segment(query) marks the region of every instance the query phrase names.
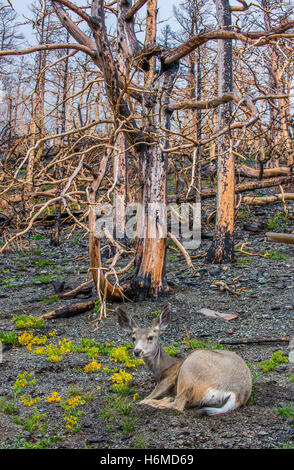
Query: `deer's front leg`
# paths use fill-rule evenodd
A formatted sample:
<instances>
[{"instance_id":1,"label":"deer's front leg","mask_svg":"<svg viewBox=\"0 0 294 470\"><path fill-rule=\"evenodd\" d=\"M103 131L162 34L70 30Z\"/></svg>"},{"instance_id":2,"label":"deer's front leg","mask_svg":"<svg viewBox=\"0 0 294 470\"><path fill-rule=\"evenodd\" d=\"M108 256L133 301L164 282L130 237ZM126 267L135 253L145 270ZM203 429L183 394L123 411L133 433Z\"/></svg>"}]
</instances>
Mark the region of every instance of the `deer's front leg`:
<instances>
[{"instance_id":1,"label":"deer's front leg","mask_svg":"<svg viewBox=\"0 0 294 470\"><path fill-rule=\"evenodd\" d=\"M139 404L149 404L149 400L161 398L165 396L170 391L174 384L172 379L168 377L167 377L156 385L156 386L152 392L146 398L139 402Z\"/></svg>"}]
</instances>

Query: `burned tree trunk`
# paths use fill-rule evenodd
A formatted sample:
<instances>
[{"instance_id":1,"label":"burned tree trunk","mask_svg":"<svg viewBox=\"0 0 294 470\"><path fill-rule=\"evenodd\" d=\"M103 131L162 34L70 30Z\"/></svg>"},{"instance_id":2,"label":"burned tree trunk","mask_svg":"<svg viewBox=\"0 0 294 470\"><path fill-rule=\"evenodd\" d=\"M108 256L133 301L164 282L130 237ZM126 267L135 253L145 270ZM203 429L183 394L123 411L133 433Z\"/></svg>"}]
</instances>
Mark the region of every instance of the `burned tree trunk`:
<instances>
[{"instance_id":1,"label":"burned tree trunk","mask_svg":"<svg viewBox=\"0 0 294 470\"><path fill-rule=\"evenodd\" d=\"M220 137L218 144L218 164L217 213L216 224L213 242L207 253L207 261L214 263L230 262L233 260L234 246L233 236L234 226L234 188L235 184L234 163L234 159L231 147L231 141L229 132L227 132ZM229 39L219 41L218 61L219 85L219 96L233 92L232 49L232 41ZM228 0L216 0L217 14L219 27L230 30L231 20L231 12L230 5ZM221 128L230 125L232 113L232 102L230 101L221 105L219 111L219 127Z\"/></svg>"},{"instance_id":2,"label":"burned tree trunk","mask_svg":"<svg viewBox=\"0 0 294 470\"><path fill-rule=\"evenodd\" d=\"M140 153L140 175L142 186L142 202L138 216L137 237L137 249L134 276L131 282L132 287L140 300L148 296L156 297L169 291L165 275L166 241L166 230L164 213L166 201L167 155L160 150L159 146L150 146L143 144Z\"/></svg>"}]
</instances>

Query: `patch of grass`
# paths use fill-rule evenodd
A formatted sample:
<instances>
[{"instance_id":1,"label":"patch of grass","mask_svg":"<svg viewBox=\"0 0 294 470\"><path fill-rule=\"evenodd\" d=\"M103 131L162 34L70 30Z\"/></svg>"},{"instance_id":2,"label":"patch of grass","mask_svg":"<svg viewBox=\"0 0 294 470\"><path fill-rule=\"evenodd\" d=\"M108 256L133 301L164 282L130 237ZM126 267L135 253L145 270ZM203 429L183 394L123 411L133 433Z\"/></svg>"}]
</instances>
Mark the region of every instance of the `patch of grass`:
<instances>
[{"instance_id":1,"label":"patch of grass","mask_svg":"<svg viewBox=\"0 0 294 470\"><path fill-rule=\"evenodd\" d=\"M56 295L46 298L47 297L43 294L41 297L42 302L48 304L52 303L57 302L61 299L60 298L58 295Z\"/></svg>"},{"instance_id":2,"label":"patch of grass","mask_svg":"<svg viewBox=\"0 0 294 470\"><path fill-rule=\"evenodd\" d=\"M277 448L281 449L294 449L294 441L290 439L288 439L283 442L283 444L279 447Z\"/></svg>"},{"instance_id":3,"label":"patch of grass","mask_svg":"<svg viewBox=\"0 0 294 470\"><path fill-rule=\"evenodd\" d=\"M171 356L175 356L180 353L180 349L178 347L181 343L179 342L177 342L173 344L164 348L164 349L167 353L167 354Z\"/></svg>"},{"instance_id":4,"label":"patch of grass","mask_svg":"<svg viewBox=\"0 0 294 470\"><path fill-rule=\"evenodd\" d=\"M126 416L130 414L132 409L132 403L125 397L123 397L119 396L114 399L114 404L120 414Z\"/></svg>"},{"instance_id":5,"label":"patch of grass","mask_svg":"<svg viewBox=\"0 0 294 470\"><path fill-rule=\"evenodd\" d=\"M61 440L62 439L58 436L56 436L52 438L43 438L35 442L24 441L23 446L24 449L45 449L49 447L50 447L50 445L54 444Z\"/></svg>"},{"instance_id":6,"label":"patch of grass","mask_svg":"<svg viewBox=\"0 0 294 470\"><path fill-rule=\"evenodd\" d=\"M39 267L42 267L55 266L55 262L51 259L49 259L45 258L45 259L34 260L33 264L34 264Z\"/></svg>"},{"instance_id":7,"label":"patch of grass","mask_svg":"<svg viewBox=\"0 0 294 470\"><path fill-rule=\"evenodd\" d=\"M268 226L266 227L270 230L274 230L274 231L282 233L287 231L288 229L288 218L286 214L284 213L279 213L281 214L276 214L273 218L268 221Z\"/></svg>"},{"instance_id":8,"label":"patch of grass","mask_svg":"<svg viewBox=\"0 0 294 470\"><path fill-rule=\"evenodd\" d=\"M33 353L37 355L46 355L47 357L47 361L52 362L60 362L63 360L63 356L64 354L68 354L75 351L75 347L72 341L71 340L67 340L64 338L63 340L59 340L58 345L54 344L49 344L45 346L40 347L33 350Z\"/></svg>"},{"instance_id":9,"label":"patch of grass","mask_svg":"<svg viewBox=\"0 0 294 470\"><path fill-rule=\"evenodd\" d=\"M289 358L286 356L282 356L283 352L282 350L278 350L273 353L271 359L267 360L262 363L256 363L257 367L265 373L275 370L280 364L289 362Z\"/></svg>"},{"instance_id":10,"label":"patch of grass","mask_svg":"<svg viewBox=\"0 0 294 470\"><path fill-rule=\"evenodd\" d=\"M16 283L14 278L7 279L9 280L5 280L2 278L0 278L0 284L5 284L5 287L12 288L20 286L21 284L17 282Z\"/></svg>"},{"instance_id":11,"label":"patch of grass","mask_svg":"<svg viewBox=\"0 0 294 470\"><path fill-rule=\"evenodd\" d=\"M81 236L79 235L74 236L71 240L71 242L72 244L76 244L80 243L81 239Z\"/></svg>"},{"instance_id":12,"label":"patch of grass","mask_svg":"<svg viewBox=\"0 0 294 470\"><path fill-rule=\"evenodd\" d=\"M19 411L18 412L18 408L16 404L12 402L10 402L4 397L0 397L0 411L3 413L10 415L17 415Z\"/></svg>"},{"instance_id":13,"label":"patch of grass","mask_svg":"<svg viewBox=\"0 0 294 470\"><path fill-rule=\"evenodd\" d=\"M1 330L0 335L0 342L3 344L15 346L16 345L18 340L17 335L17 333L13 330L14 331L2 332Z\"/></svg>"},{"instance_id":14,"label":"patch of grass","mask_svg":"<svg viewBox=\"0 0 294 470\"><path fill-rule=\"evenodd\" d=\"M152 313L153 317L157 318L160 314L162 311L163 310L159 308L159 309L153 311Z\"/></svg>"},{"instance_id":15,"label":"patch of grass","mask_svg":"<svg viewBox=\"0 0 294 470\"><path fill-rule=\"evenodd\" d=\"M236 261L237 264L248 264L253 262L253 260L249 258L238 258Z\"/></svg>"},{"instance_id":16,"label":"patch of grass","mask_svg":"<svg viewBox=\"0 0 294 470\"><path fill-rule=\"evenodd\" d=\"M294 407L293 403L290 403L286 405L277 405L275 408L275 412L280 415L290 419L294 419ZM294 424L293 422L292 424Z\"/></svg>"},{"instance_id":17,"label":"patch of grass","mask_svg":"<svg viewBox=\"0 0 294 470\"><path fill-rule=\"evenodd\" d=\"M140 436L135 437L134 441L134 445L136 449L146 449L147 447L147 443L144 436L142 435L138 435Z\"/></svg>"},{"instance_id":18,"label":"patch of grass","mask_svg":"<svg viewBox=\"0 0 294 470\"><path fill-rule=\"evenodd\" d=\"M50 274L40 274L40 275L36 277L33 281L33 283L50 283L52 280L52 275Z\"/></svg>"},{"instance_id":19,"label":"patch of grass","mask_svg":"<svg viewBox=\"0 0 294 470\"><path fill-rule=\"evenodd\" d=\"M31 433L42 433L46 432L47 428L47 423L43 421L47 416L44 412L42 415L36 407L31 414L25 418L23 424L24 430L25 430Z\"/></svg>"},{"instance_id":20,"label":"patch of grass","mask_svg":"<svg viewBox=\"0 0 294 470\"><path fill-rule=\"evenodd\" d=\"M133 417L126 417L128 418L124 418L122 424L122 429L125 435L128 436L132 433L133 433L135 429L136 419Z\"/></svg>"},{"instance_id":21,"label":"patch of grass","mask_svg":"<svg viewBox=\"0 0 294 470\"><path fill-rule=\"evenodd\" d=\"M217 344L213 345L211 339L208 340L208 342L205 342L201 340L193 339L189 340L191 341L191 346L190 345L187 339L185 339L184 341L183 339L183 344L188 344L189 348L192 346L192 349L206 349L219 350L223 350L227 349L225 348L220 344Z\"/></svg>"},{"instance_id":22,"label":"patch of grass","mask_svg":"<svg viewBox=\"0 0 294 470\"><path fill-rule=\"evenodd\" d=\"M40 234L35 234L37 235L32 236L32 240L41 240L45 239L45 236L44 236Z\"/></svg>"},{"instance_id":23,"label":"patch of grass","mask_svg":"<svg viewBox=\"0 0 294 470\"><path fill-rule=\"evenodd\" d=\"M274 260L286 260L289 258L284 254L284 250L282 249L280 249L276 251L271 251L265 250L261 251L261 254L266 256L264 257Z\"/></svg>"},{"instance_id":24,"label":"patch of grass","mask_svg":"<svg viewBox=\"0 0 294 470\"><path fill-rule=\"evenodd\" d=\"M35 328L41 328L45 326L45 322L44 318L37 318L33 316L22 314L23 315L14 316L12 319L13 323L14 323L16 328L18 329Z\"/></svg>"},{"instance_id":25,"label":"patch of grass","mask_svg":"<svg viewBox=\"0 0 294 470\"><path fill-rule=\"evenodd\" d=\"M242 220L243 219L248 219L249 215L249 211L247 210L240 210L237 215L237 218Z\"/></svg>"}]
</instances>

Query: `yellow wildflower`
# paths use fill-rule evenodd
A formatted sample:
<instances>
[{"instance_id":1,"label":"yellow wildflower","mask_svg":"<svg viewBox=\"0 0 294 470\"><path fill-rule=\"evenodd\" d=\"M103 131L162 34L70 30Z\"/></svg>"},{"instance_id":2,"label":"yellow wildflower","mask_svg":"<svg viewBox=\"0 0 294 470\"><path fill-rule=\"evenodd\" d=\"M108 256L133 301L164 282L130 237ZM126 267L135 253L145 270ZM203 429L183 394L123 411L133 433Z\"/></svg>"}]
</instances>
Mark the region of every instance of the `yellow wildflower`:
<instances>
[{"instance_id":1,"label":"yellow wildflower","mask_svg":"<svg viewBox=\"0 0 294 470\"><path fill-rule=\"evenodd\" d=\"M64 420L66 421L66 429L69 430L74 429L72 428L76 427L78 421L78 417L76 417L71 415L69 416L64 416Z\"/></svg>"},{"instance_id":2,"label":"yellow wildflower","mask_svg":"<svg viewBox=\"0 0 294 470\"><path fill-rule=\"evenodd\" d=\"M60 402L61 398L61 396L56 392L52 392L50 395L45 398L47 402L51 403L52 402Z\"/></svg>"},{"instance_id":3,"label":"yellow wildflower","mask_svg":"<svg viewBox=\"0 0 294 470\"><path fill-rule=\"evenodd\" d=\"M21 346L27 346L27 349L30 353L32 350L32 346L35 345L43 345L47 342L47 337L45 336L40 337L36 335L35 337L31 332L24 331L26 332L24 332L18 336L18 341Z\"/></svg>"},{"instance_id":4,"label":"yellow wildflower","mask_svg":"<svg viewBox=\"0 0 294 470\"><path fill-rule=\"evenodd\" d=\"M70 353L73 349L73 342L71 340L67 341L65 337L62 341L60 339L58 343L60 347L59 349L61 354L63 354Z\"/></svg>"},{"instance_id":5,"label":"yellow wildflower","mask_svg":"<svg viewBox=\"0 0 294 470\"><path fill-rule=\"evenodd\" d=\"M81 396L78 395L73 397L67 400L67 404L72 407L75 407L80 405L84 405L86 403L85 400L83 400Z\"/></svg>"},{"instance_id":6,"label":"yellow wildflower","mask_svg":"<svg viewBox=\"0 0 294 470\"><path fill-rule=\"evenodd\" d=\"M41 398L39 397L34 398L30 396L24 395L22 395L21 398L22 403L26 406L30 406L29 407L33 405L37 402L40 401Z\"/></svg>"},{"instance_id":7,"label":"yellow wildflower","mask_svg":"<svg viewBox=\"0 0 294 470\"><path fill-rule=\"evenodd\" d=\"M101 362L99 363L95 360L94 360L88 364L85 365L84 370L88 373L93 373L98 371L101 367Z\"/></svg>"},{"instance_id":8,"label":"yellow wildflower","mask_svg":"<svg viewBox=\"0 0 294 470\"><path fill-rule=\"evenodd\" d=\"M119 373L115 373L108 379L110 380L114 383L119 384L125 384L131 380L132 380L132 375L123 370L120 369Z\"/></svg>"}]
</instances>

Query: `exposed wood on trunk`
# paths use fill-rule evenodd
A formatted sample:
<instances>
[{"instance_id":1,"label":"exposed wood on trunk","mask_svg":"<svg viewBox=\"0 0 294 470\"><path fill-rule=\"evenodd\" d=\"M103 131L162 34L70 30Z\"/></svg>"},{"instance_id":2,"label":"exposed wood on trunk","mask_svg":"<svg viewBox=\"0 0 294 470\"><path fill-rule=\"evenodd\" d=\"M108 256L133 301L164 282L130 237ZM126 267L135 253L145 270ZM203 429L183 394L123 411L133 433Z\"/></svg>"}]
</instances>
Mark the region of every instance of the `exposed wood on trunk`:
<instances>
[{"instance_id":1,"label":"exposed wood on trunk","mask_svg":"<svg viewBox=\"0 0 294 470\"><path fill-rule=\"evenodd\" d=\"M138 240L136 260L134 274L131 284L139 299L143 299L149 295L156 297L169 291L165 275L166 239L166 227L162 226L164 205L166 201L166 185L167 155L162 153L158 146L146 146L141 150L140 167L140 171L143 185L142 204L142 210L138 218L137 234Z\"/></svg>"}]
</instances>

